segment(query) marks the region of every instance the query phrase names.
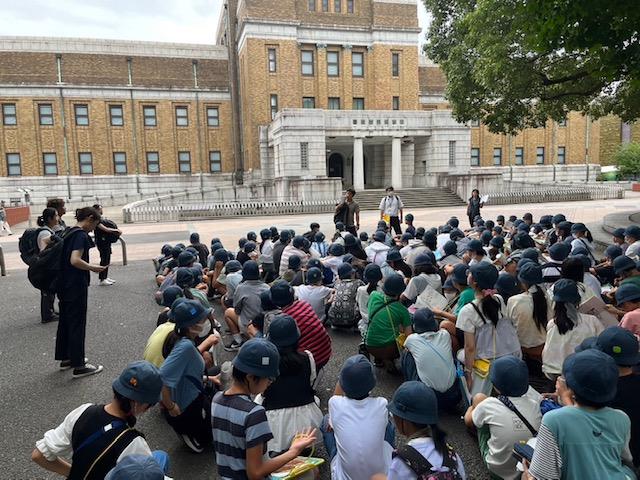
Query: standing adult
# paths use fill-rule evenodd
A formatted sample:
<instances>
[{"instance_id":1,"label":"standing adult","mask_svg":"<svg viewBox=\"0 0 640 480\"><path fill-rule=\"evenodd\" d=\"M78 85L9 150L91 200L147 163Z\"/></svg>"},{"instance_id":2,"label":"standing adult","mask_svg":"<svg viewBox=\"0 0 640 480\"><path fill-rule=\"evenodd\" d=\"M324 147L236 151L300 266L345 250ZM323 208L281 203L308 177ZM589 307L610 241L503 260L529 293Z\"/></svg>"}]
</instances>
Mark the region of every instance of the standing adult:
<instances>
[{"instance_id":1,"label":"standing adult","mask_svg":"<svg viewBox=\"0 0 640 480\"><path fill-rule=\"evenodd\" d=\"M393 185L386 188L386 196L381 200L379 208L380 212L380 219L385 221L394 230L397 235L402 235L400 220L403 216L403 203L400 197L395 194Z\"/></svg>"},{"instance_id":2,"label":"standing adult","mask_svg":"<svg viewBox=\"0 0 640 480\"><path fill-rule=\"evenodd\" d=\"M57 233L66 230L67 226L62 217L66 214L65 200L58 198L48 199L46 207L49 208L53 208L57 210L59 218L57 226L53 228L54 232Z\"/></svg>"},{"instance_id":3,"label":"standing adult","mask_svg":"<svg viewBox=\"0 0 640 480\"><path fill-rule=\"evenodd\" d=\"M105 267L104 270L99 273L99 285L104 286L109 286L114 284L116 281L108 277L108 270L112 254L111 239L113 235L121 235L123 231L108 225L116 225L103 217L102 218L103 211L102 206L97 204L92 207L100 214L101 219L96 228L95 235L95 242L100 255L100 265Z\"/></svg>"},{"instance_id":4,"label":"standing adult","mask_svg":"<svg viewBox=\"0 0 640 480\"><path fill-rule=\"evenodd\" d=\"M84 207L76 211L77 224L73 232L69 232L65 237L62 257L62 266L59 278L58 290L60 315L56 338L55 359L60 361L60 369L65 370L73 368L73 377L78 378L99 373L104 369L101 365L95 366L86 362L85 353L85 341L88 298L88 288L90 280L89 271L101 273L106 267L89 263L89 251L94 245L88 234L95 230L101 218L99 212L92 207Z\"/></svg>"},{"instance_id":5,"label":"standing adult","mask_svg":"<svg viewBox=\"0 0 640 480\"><path fill-rule=\"evenodd\" d=\"M5 201L3 200L1 201L0 202L0 233L3 231L7 231L8 235L12 235L13 234L7 221L5 205Z\"/></svg>"},{"instance_id":6,"label":"standing adult","mask_svg":"<svg viewBox=\"0 0 640 480\"><path fill-rule=\"evenodd\" d=\"M41 216L37 218L37 223L40 228L37 238L38 251L41 252L44 250L57 239L60 237L54 237L54 232L53 228L58 224L59 217L57 211L53 208L45 208ZM55 292L49 291L41 290L41 323L47 323L58 320L58 315L54 313Z\"/></svg>"},{"instance_id":7,"label":"standing adult","mask_svg":"<svg viewBox=\"0 0 640 480\"><path fill-rule=\"evenodd\" d=\"M354 201L354 197L357 192L352 188L348 188L346 192L344 199L336 206L334 218L335 223L343 222L348 232L356 236L359 228L360 222L360 208L357 202Z\"/></svg>"},{"instance_id":8,"label":"standing adult","mask_svg":"<svg viewBox=\"0 0 640 480\"><path fill-rule=\"evenodd\" d=\"M479 191L478 189L473 189L471 196L468 201L467 211L467 215L469 219L470 227L474 227L474 220L476 216L480 216L480 210L484 205L481 201Z\"/></svg>"}]
</instances>

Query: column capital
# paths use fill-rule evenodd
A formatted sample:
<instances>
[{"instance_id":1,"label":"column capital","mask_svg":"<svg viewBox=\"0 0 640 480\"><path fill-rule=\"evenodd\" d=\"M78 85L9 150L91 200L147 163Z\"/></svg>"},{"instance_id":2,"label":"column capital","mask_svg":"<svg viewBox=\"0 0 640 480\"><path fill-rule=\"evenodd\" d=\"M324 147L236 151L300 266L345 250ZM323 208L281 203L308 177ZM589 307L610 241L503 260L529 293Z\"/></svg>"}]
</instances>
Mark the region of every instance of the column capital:
<instances>
[{"instance_id":1,"label":"column capital","mask_svg":"<svg viewBox=\"0 0 640 480\"><path fill-rule=\"evenodd\" d=\"M325 49L327 48L327 44L323 43L317 43L316 46L318 49Z\"/></svg>"}]
</instances>

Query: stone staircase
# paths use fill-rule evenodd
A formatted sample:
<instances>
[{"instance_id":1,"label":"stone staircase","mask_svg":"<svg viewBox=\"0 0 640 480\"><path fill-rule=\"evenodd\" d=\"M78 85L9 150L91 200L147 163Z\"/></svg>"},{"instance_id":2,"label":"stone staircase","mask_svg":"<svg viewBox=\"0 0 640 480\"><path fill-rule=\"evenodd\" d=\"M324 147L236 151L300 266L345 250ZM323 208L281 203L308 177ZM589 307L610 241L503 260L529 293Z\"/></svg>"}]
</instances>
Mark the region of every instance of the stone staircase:
<instances>
[{"instance_id":1,"label":"stone staircase","mask_svg":"<svg viewBox=\"0 0 640 480\"><path fill-rule=\"evenodd\" d=\"M465 202L458 196L446 188L408 188L394 191L400 196L405 206L405 210L411 208L448 207L465 205ZM384 189L368 189L366 190L357 192L355 199L360 206L361 210L378 210L381 198L387 194Z\"/></svg>"}]
</instances>

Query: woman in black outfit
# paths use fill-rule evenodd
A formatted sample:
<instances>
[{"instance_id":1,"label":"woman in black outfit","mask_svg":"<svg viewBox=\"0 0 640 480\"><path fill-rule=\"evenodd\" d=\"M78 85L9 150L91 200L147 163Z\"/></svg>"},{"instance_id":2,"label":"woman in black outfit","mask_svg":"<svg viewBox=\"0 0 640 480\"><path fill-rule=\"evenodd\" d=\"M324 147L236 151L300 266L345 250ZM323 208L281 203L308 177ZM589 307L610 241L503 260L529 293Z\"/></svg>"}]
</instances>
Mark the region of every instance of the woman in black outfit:
<instances>
[{"instance_id":1,"label":"woman in black outfit","mask_svg":"<svg viewBox=\"0 0 640 480\"><path fill-rule=\"evenodd\" d=\"M480 210L484 204L480 201L479 189L473 189L472 194L468 201L467 214L469 219L470 227L474 227L474 220L476 216L480 216Z\"/></svg>"}]
</instances>

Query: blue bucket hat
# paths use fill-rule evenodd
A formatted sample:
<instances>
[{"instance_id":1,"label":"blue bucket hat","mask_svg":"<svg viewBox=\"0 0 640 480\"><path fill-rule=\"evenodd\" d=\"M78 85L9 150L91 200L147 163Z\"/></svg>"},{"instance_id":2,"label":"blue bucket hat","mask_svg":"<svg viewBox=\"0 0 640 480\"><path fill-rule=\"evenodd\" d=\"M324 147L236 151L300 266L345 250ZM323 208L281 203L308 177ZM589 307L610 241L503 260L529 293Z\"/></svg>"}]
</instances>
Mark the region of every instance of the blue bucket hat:
<instances>
[{"instance_id":1,"label":"blue bucket hat","mask_svg":"<svg viewBox=\"0 0 640 480\"><path fill-rule=\"evenodd\" d=\"M624 283L619 286L615 293L615 298L618 305L620 305L626 302L635 302L640 301L640 286L633 283Z\"/></svg>"},{"instance_id":2,"label":"blue bucket hat","mask_svg":"<svg viewBox=\"0 0 640 480\"><path fill-rule=\"evenodd\" d=\"M492 230L492 231L498 233L496 234L501 235L503 232L503 228L499 225L495 225Z\"/></svg>"},{"instance_id":3,"label":"blue bucket hat","mask_svg":"<svg viewBox=\"0 0 640 480\"><path fill-rule=\"evenodd\" d=\"M615 259L613 263L615 275L620 275L625 272L635 269L637 267L636 263L629 257L625 255L621 255Z\"/></svg>"},{"instance_id":4,"label":"blue bucket hat","mask_svg":"<svg viewBox=\"0 0 640 480\"><path fill-rule=\"evenodd\" d=\"M557 214L552 217L552 221L553 225L557 225L561 223L562 222L566 221L566 216L563 214Z\"/></svg>"},{"instance_id":5,"label":"blue bucket hat","mask_svg":"<svg viewBox=\"0 0 640 480\"><path fill-rule=\"evenodd\" d=\"M615 259L623 254L621 247L618 245L610 245L605 249L604 256L613 260L615 260Z\"/></svg>"},{"instance_id":6,"label":"blue bucket hat","mask_svg":"<svg viewBox=\"0 0 640 480\"><path fill-rule=\"evenodd\" d=\"M401 275L393 273L387 276L384 282L383 286L383 290L385 294L391 297L397 297L404 292L405 288L405 284L403 279Z\"/></svg>"},{"instance_id":7,"label":"blue bucket hat","mask_svg":"<svg viewBox=\"0 0 640 480\"><path fill-rule=\"evenodd\" d=\"M300 331L294 319L290 315L282 314L274 317L269 326L269 330L267 338L269 340L278 347L285 347L294 345L300 340Z\"/></svg>"},{"instance_id":8,"label":"blue bucket hat","mask_svg":"<svg viewBox=\"0 0 640 480\"><path fill-rule=\"evenodd\" d=\"M623 228L617 228L612 232L612 236L617 238L624 239L625 233L625 229Z\"/></svg>"},{"instance_id":9,"label":"blue bucket hat","mask_svg":"<svg viewBox=\"0 0 640 480\"><path fill-rule=\"evenodd\" d=\"M456 228L455 228L451 231L450 236L450 240L455 241L461 239L465 237L464 233L460 230Z\"/></svg>"},{"instance_id":10,"label":"blue bucket hat","mask_svg":"<svg viewBox=\"0 0 640 480\"><path fill-rule=\"evenodd\" d=\"M285 229L280 232L280 236L279 236L281 243L286 243L290 241L291 239L291 232L288 230Z\"/></svg>"},{"instance_id":11,"label":"blue bucket hat","mask_svg":"<svg viewBox=\"0 0 640 480\"><path fill-rule=\"evenodd\" d=\"M260 236L262 240L266 240L271 238L272 236L271 230L267 229L263 229L261 230L260 231Z\"/></svg>"},{"instance_id":12,"label":"blue bucket hat","mask_svg":"<svg viewBox=\"0 0 640 480\"><path fill-rule=\"evenodd\" d=\"M256 243L253 241L247 241L244 245L243 250L245 253L249 253L254 252L257 246Z\"/></svg>"},{"instance_id":13,"label":"blue bucket hat","mask_svg":"<svg viewBox=\"0 0 640 480\"><path fill-rule=\"evenodd\" d=\"M178 256L178 265L179 267L183 267L190 266L197 259L196 255L189 250L182 250Z\"/></svg>"},{"instance_id":14,"label":"blue bucket hat","mask_svg":"<svg viewBox=\"0 0 640 480\"><path fill-rule=\"evenodd\" d=\"M314 236L314 241L318 243L320 243L324 242L325 238L326 238L324 234L321 232L317 232Z\"/></svg>"},{"instance_id":15,"label":"blue bucket hat","mask_svg":"<svg viewBox=\"0 0 640 480\"><path fill-rule=\"evenodd\" d=\"M424 252L420 254L415 258L414 262L414 266L416 267L420 266L433 265L435 264L435 257L434 257L432 252ZM430 253L431 255L428 254Z\"/></svg>"},{"instance_id":16,"label":"blue bucket hat","mask_svg":"<svg viewBox=\"0 0 640 480\"><path fill-rule=\"evenodd\" d=\"M577 284L575 281L569 279L561 278L554 284L553 291L553 300L557 302L563 302L567 303L576 304L580 301L580 296Z\"/></svg>"},{"instance_id":17,"label":"blue bucket hat","mask_svg":"<svg viewBox=\"0 0 640 480\"><path fill-rule=\"evenodd\" d=\"M226 273L233 273L242 270L242 265L239 261L235 260L229 260L225 265L225 269Z\"/></svg>"},{"instance_id":18,"label":"blue bucket hat","mask_svg":"<svg viewBox=\"0 0 640 480\"><path fill-rule=\"evenodd\" d=\"M173 247L169 244L166 244L162 246L161 253L162 255L167 256L171 255L171 252Z\"/></svg>"},{"instance_id":19,"label":"blue bucket hat","mask_svg":"<svg viewBox=\"0 0 640 480\"><path fill-rule=\"evenodd\" d=\"M534 261L535 262L539 262L539 250L535 248L530 248L529 248L524 249L521 254L522 258L528 258Z\"/></svg>"},{"instance_id":20,"label":"blue bucket hat","mask_svg":"<svg viewBox=\"0 0 640 480\"><path fill-rule=\"evenodd\" d=\"M402 257L399 251L400 250L394 249L389 250L387 254L386 261L389 262L401 261Z\"/></svg>"},{"instance_id":21,"label":"blue bucket hat","mask_svg":"<svg viewBox=\"0 0 640 480\"><path fill-rule=\"evenodd\" d=\"M412 214L408 214L406 215L405 216L405 221L412 222L414 221L414 215Z\"/></svg>"},{"instance_id":22,"label":"blue bucket hat","mask_svg":"<svg viewBox=\"0 0 640 480\"><path fill-rule=\"evenodd\" d=\"M273 304L271 297L271 293L270 290L265 290L260 293L261 308L265 312L273 310L274 310L278 308L277 306Z\"/></svg>"},{"instance_id":23,"label":"blue bucket hat","mask_svg":"<svg viewBox=\"0 0 640 480\"><path fill-rule=\"evenodd\" d=\"M292 270L296 270L300 269L302 261L301 257L297 255L291 255L288 260L288 268Z\"/></svg>"},{"instance_id":24,"label":"blue bucket hat","mask_svg":"<svg viewBox=\"0 0 640 480\"><path fill-rule=\"evenodd\" d=\"M322 272L319 268L313 267L308 269L306 278L307 280L307 284L312 285L317 283L321 281L322 279Z\"/></svg>"},{"instance_id":25,"label":"blue bucket hat","mask_svg":"<svg viewBox=\"0 0 640 480\"><path fill-rule=\"evenodd\" d=\"M471 275L480 290L493 289L498 279L498 271L495 266L487 262L480 262L468 267Z\"/></svg>"},{"instance_id":26,"label":"blue bucket hat","mask_svg":"<svg viewBox=\"0 0 640 480\"><path fill-rule=\"evenodd\" d=\"M500 249L504 247L505 240L504 237L500 236L495 236L497 237L493 237L489 242L489 245L494 247Z\"/></svg>"},{"instance_id":27,"label":"blue bucket hat","mask_svg":"<svg viewBox=\"0 0 640 480\"><path fill-rule=\"evenodd\" d=\"M345 251L344 246L338 243L334 243L329 246L328 251L329 255L334 256L340 256L344 255Z\"/></svg>"},{"instance_id":28,"label":"blue bucket hat","mask_svg":"<svg viewBox=\"0 0 640 480\"><path fill-rule=\"evenodd\" d=\"M428 308L423 308L416 310L413 316L413 328L414 332L419 334L427 332L436 332L438 329L438 324L432 311Z\"/></svg>"},{"instance_id":29,"label":"blue bucket hat","mask_svg":"<svg viewBox=\"0 0 640 480\"><path fill-rule=\"evenodd\" d=\"M304 237L299 235L293 238L292 244L294 248L302 249L304 247L305 243L304 241L305 239Z\"/></svg>"},{"instance_id":30,"label":"blue bucket hat","mask_svg":"<svg viewBox=\"0 0 640 480\"><path fill-rule=\"evenodd\" d=\"M467 285L468 281L468 265L463 263L459 263L454 266L453 271L451 275L452 280L456 283L460 285Z\"/></svg>"},{"instance_id":31,"label":"blue bucket hat","mask_svg":"<svg viewBox=\"0 0 640 480\"><path fill-rule=\"evenodd\" d=\"M335 224L336 230L340 231L344 231L345 229L345 224L342 222L336 222Z\"/></svg>"},{"instance_id":32,"label":"blue bucket hat","mask_svg":"<svg viewBox=\"0 0 640 480\"><path fill-rule=\"evenodd\" d=\"M176 299L184 296L183 289L175 285L173 285L166 288L162 294L162 298L161 305L165 307L171 307Z\"/></svg>"},{"instance_id":33,"label":"blue bucket hat","mask_svg":"<svg viewBox=\"0 0 640 480\"><path fill-rule=\"evenodd\" d=\"M489 243L492 237L492 235L491 231L487 230L486 230L482 232L481 236L481 240L483 245L489 245Z\"/></svg>"},{"instance_id":34,"label":"blue bucket hat","mask_svg":"<svg viewBox=\"0 0 640 480\"><path fill-rule=\"evenodd\" d=\"M562 373L568 387L578 396L588 401L601 404L605 404L615 398L617 392L618 368L612 357L597 349L589 349L584 351L569 355L565 360L562 369Z\"/></svg>"},{"instance_id":35,"label":"blue bucket hat","mask_svg":"<svg viewBox=\"0 0 640 480\"><path fill-rule=\"evenodd\" d=\"M607 327L597 338L596 346L602 351L613 358L617 365L625 367L631 367L640 364L639 342L635 335L630 331L624 328L617 326Z\"/></svg>"},{"instance_id":36,"label":"blue bucket hat","mask_svg":"<svg viewBox=\"0 0 640 480\"><path fill-rule=\"evenodd\" d=\"M183 288L192 288L195 282L193 272L191 268L185 267L181 267L176 270L175 281L177 286Z\"/></svg>"},{"instance_id":37,"label":"blue bucket hat","mask_svg":"<svg viewBox=\"0 0 640 480\"><path fill-rule=\"evenodd\" d=\"M518 273L518 279L523 283L530 285L540 285L543 281L543 277L542 270L541 266L531 262L526 263L528 264L523 265L520 269Z\"/></svg>"},{"instance_id":38,"label":"blue bucket hat","mask_svg":"<svg viewBox=\"0 0 640 480\"><path fill-rule=\"evenodd\" d=\"M572 234L577 233L581 233L589 231L584 223L575 223L571 226L571 230L570 230Z\"/></svg>"},{"instance_id":39,"label":"blue bucket hat","mask_svg":"<svg viewBox=\"0 0 640 480\"><path fill-rule=\"evenodd\" d=\"M339 383L346 396L353 399L361 399L367 397L376 384L376 378L373 366L369 360L362 355L355 355L350 357L344 362L339 375Z\"/></svg>"},{"instance_id":40,"label":"blue bucket hat","mask_svg":"<svg viewBox=\"0 0 640 480\"><path fill-rule=\"evenodd\" d=\"M156 366L147 361L142 360L130 363L112 383L113 389L121 395L131 400L141 403L154 404L159 401L161 391L163 383L159 370Z\"/></svg>"},{"instance_id":41,"label":"blue bucket hat","mask_svg":"<svg viewBox=\"0 0 640 480\"><path fill-rule=\"evenodd\" d=\"M387 407L390 413L397 417L404 419L419 425L432 425L437 424L439 418L438 411L438 404L436 396L432 389L422 382L416 381L409 381L404 383L397 389Z\"/></svg>"},{"instance_id":42,"label":"blue bucket hat","mask_svg":"<svg viewBox=\"0 0 640 480\"><path fill-rule=\"evenodd\" d=\"M383 278L380 266L376 264L368 264L365 268L363 274L363 278L365 282L370 283L375 282L379 282Z\"/></svg>"},{"instance_id":43,"label":"blue bucket hat","mask_svg":"<svg viewBox=\"0 0 640 480\"><path fill-rule=\"evenodd\" d=\"M599 348L597 345L597 337L595 336L591 336L593 337L589 337L584 340L577 346L576 346L574 350L576 354L582 351L594 348Z\"/></svg>"},{"instance_id":44,"label":"blue bucket hat","mask_svg":"<svg viewBox=\"0 0 640 480\"><path fill-rule=\"evenodd\" d=\"M373 240L379 242L384 242L386 238L386 234L385 232L381 230L377 230L374 234L373 236Z\"/></svg>"},{"instance_id":45,"label":"blue bucket hat","mask_svg":"<svg viewBox=\"0 0 640 480\"><path fill-rule=\"evenodd\" d=\"M271 295L271 299L274 305L280 307L284 307L293 303L294 299L294 292L292 287L287 282L283 280L275 281L270 288Z\"/></svg>"},{"instance_id":46,"label":"blue bucket hat","mask_svg":"<svg viewBox=\"0 0 640 480\"><path fill-rule=\"evenodd\" d=\"M259 268L256 262L252 260L247 260L244 264L242 268L242 274L243 280L259 280Z\"/></svg>"},{"instance_id":47,"label":"blue bucket hat","mask_svg":"<svg viewBox=\"0 0 640 480\"><path fill-rule=\"evenodd\" d=\"M223 248L218 248L220 249L215 250L214 255L213 253L214 262L218 262L219 261L225 263L229 260L229 256L227 251Z\"/></svg>"},{"instance_id":48,"label":"blue bucket hat","mask_svg":"<svg viewBox=\"0 0 640 480\"><path fill-rule=\"evenodd\" d=\"M490 377L493 384L500 393L509 397L520 397L528 391L529 385L529 373L526 363L522 360L510 355L499 358L493 361L490 370Z\"/></svg>"},{"instance_id":49,"label":"blue bucket hat","mask_svg":"<svg viewBox=\"0 0 640 480\"><path fill-rule=\"evenodd\" d=\"M316 268L322 271L323 267L322 263L321 263L320 259L316 258L310 258L307 262L307 269Z\"/></svg>"},{"instance_id":50,"label":"blue bucket hat","mask_svg":"<svg viewBox=\"0 0 640 480\"><path fill-rule=\"evenodd\" d=\"M348 234L344 236L344 240L345 246L355 246L357 242L357 240L355 236L349 233L350 234Z\"/></svg>"},{"instance_id":51,"label":"blue bucket hat","mask_svg":"<svg viewBox=\"0 0 640 480\"><path fill-rule=\"evenodd\" d=\"M232 362L233 366L246 374L253 375L260 378L275 378L279 376L279 367L280 355L275 345L271 342L265 339L259 338L253 338L242 345L237 355Z\"/></svg>"},{"instance_id":52,"label":"blue bucket hat","mask_svg":"<svg viewBox=\"0 0 640 480\"><path fill-rule=\"evenodd\" d=\"M452 217L446 222L450 225L455 229L456 228L458 228L459 224L459 219L455 217Z\"/></svg>"},{"instance_id":53,"label":"blue bucket hat","mask_svg":"<svg viewBox=\"0 0 640 480\"><path fill-rule=\"evenodd\" d=\"M368 234L365 232L360 232L359 237L359 239L363 242L367 242L369 239Z\"/></svg>"},{"instance_id":54,"label":"blue bucket hat","mask_svg":"<svg viewBox=\"0 0 640 480\"><path fill-rule=\"evenodd\" d=\"M556 261L564 261L569 255L571 249L570 245L563 242L557 242L549 247L548 251L551 258Z\"/></svg>"},{"instance_id":55,"label":"blue bucket hat","mask_svg":"<svg viewBox=\"0 0 640 480\"><path fill-rule=\"evenodd\" d=\"M520 287L515 277L509 274L503 273L504 274L499 274L497 279L493 288L495 288L502 297L505 302L511 297L520 293L521 293Z\"/></svg>"},{"instance_id":56,"label":"blue bucket hat","mask_svg":"<svg viewBox=\"0 0 640 480\"><path fill-rule=\"evenodd\" d=\"M450 234L453 228L450 224L446 224L440 227L440 233L445 234Z\"/></svg>"},{"instance_id":57,"label":"blue bucket hat","mask_svg":"<svg viewBox=\"0 0 640 480\"><path fill-rule=\"evenodd\" d=\"M105 475L104 480L163 480L165 477L163 470L152 456L144 455L126 455L117 465Z\"/></svg>"},{"instance_id":58,"label":"blue bucket hat","mask_svg":"<svg viewBox=\"0 0 640 480\"><path fill-rule=\"evenodd\" d=\"M406 232L402 234L401 239L402 242L406 243L415 238L413 234L409 232Z\"/></svg>"},{"instance_id":59,"label":"blue bucket hat","mask_svg":"<svg viewBox=\"0 0 640 480\"><path fill-rule=\"evenodd\" d=\"M187 328L196 324L208 317L213 309L211 308L205 308L198 300L178 299L181 301L175 301L169 313L169 319L173 321L178 328Z\"/></svg>"},{"instance_id":60,"label":"blue bucket hat","mask_svg":"<svg viewBox=\"0 0 640 480\"><path fill-rule=\"evenodd\" d=\"M625 230L625 236L628 236L633 238L637 240L640 240L640 226L636 225L629 225Z\"/></svg>"},{"instance_id":61,"label":"blue bucket hat","mask_svg":"<svg viewBox=\"0 0 640 480\"><path fill-rule=\"evenodd\" d=\"M171 250L171 256L176 259L179 257L180 253L182 253L184 249L185 248L175 245Z\"/></svg>"},{"instance_id":62,"label":"blue bucket hat","mask_svg":"<svg viewBox=\"0 0 640 480\"><path fill-rule=\"evenodd\" d=\"M338 277L341 279L350 279L354 271L353 267L348 263L342 263L338 268Z\"/></svg>"},{"instance_id":63,"label":"blue bucket hat","mask_svg":"<svg viewBox=\"0 0 640 480\"><path fill-rule=\"evenodd\" d=\"M453 255L457 254L457 245L454 241L448 241L444 244L443 249L444 255L447 256Z\"/></svg>"}]
</instances>

